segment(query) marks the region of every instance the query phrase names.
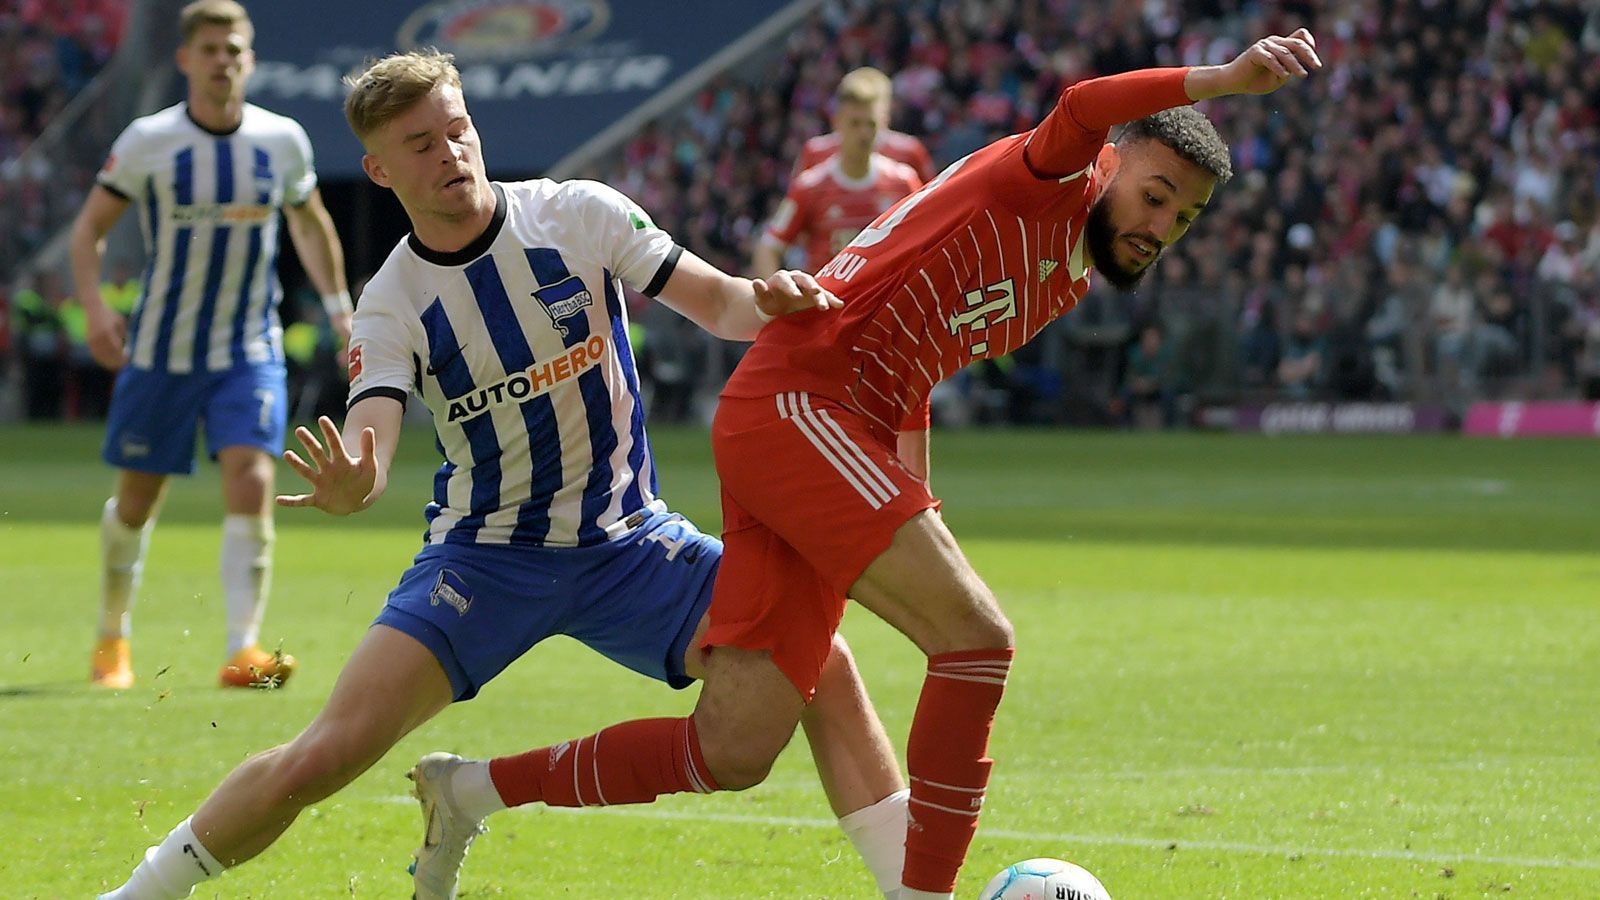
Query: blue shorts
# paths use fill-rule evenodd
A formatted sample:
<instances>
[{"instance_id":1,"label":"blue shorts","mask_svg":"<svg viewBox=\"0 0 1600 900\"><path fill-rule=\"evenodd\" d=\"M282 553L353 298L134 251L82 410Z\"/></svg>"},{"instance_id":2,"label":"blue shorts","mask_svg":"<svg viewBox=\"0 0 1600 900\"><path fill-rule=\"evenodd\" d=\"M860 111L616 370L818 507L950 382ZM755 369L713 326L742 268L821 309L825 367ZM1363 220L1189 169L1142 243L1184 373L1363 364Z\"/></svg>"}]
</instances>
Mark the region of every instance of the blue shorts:
<instances>
[{"instance_id":1,"label":"blue shorts","mask_svg":"<svg viewBox=\"0 0 1600 900\"><path fill-rule=\"evenodd\" d=\"M275 456L282 451L287 419L286 369L279 363L237 366L224 371L175 374L126 366L117 374L102 455L107 464L120 468L160 474L190 474L195 470L194 451L198 423L204 421L207 453L213 461L223 447L253 446Z\"/></svg>"},{"instance_id":2,"label":"blue shorts","mask_svg":"<svg viewBox=\"0 0 1600 900\"><path fill-rule=\"evenodd\" d=\"M719 539L700 533L688 520L671 512L641 513L641 524L607 543L578 549L489 544L447 543L425 546L402 577L375 622L409 634L430 649L448 675L457 701L472 699L485 684L539 642L553 635L568 635L619 664L680 689L692 683L682 667L685 650L709 603L722 549Z\"/></svg>"}]
</instances>

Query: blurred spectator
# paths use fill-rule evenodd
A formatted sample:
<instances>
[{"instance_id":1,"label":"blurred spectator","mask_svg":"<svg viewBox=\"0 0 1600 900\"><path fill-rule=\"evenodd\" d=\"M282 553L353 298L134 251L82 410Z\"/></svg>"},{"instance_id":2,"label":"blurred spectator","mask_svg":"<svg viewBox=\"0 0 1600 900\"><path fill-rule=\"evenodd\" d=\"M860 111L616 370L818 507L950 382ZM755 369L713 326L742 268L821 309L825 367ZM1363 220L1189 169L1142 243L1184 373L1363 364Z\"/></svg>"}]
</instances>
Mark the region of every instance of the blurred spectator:
<instances>
[{"instance_id":1,"label":"blurred spectator","mask_svg":"<svg viewBox=\"0 0 1600 900\"><path fill-rule=\"evenodd\" d=\"M1479 377L1493 379L1501 383L1518 373L1527 355L1526 339L1528 324L1525 311L1514 299L1509 287L1489 281L1488 288L1482 296L1481 321L1476 337L1474 374Z\"/></svg>"},{"instance_id":2,"label":"blurred spectator","mask_svg":"<svg viewBox=\"0 0 1600 900\"><path fill-rule=\"evenodd\" d=\"M642 375L652 386L648 414L653 422L681 422L691 420L695 414L696 393L701 378L708 368L709 356L707 334L686 319L674 314L646 315L640 323L644 334L638 351L639 367Z\"/></svg>"},{"instance_id":3,"label":"blurred spectator","mask_svg":"<svg viewBox=\"0 0 1600 900\"><path fill-rule=\"evenodd\" d=\"M1475 325L1475 300L1471 289L1466 285L1464 273L1460 265L1452 265L1446 270L1445 281L1436 288L1430 301L1429 312L1436 337L1434 348L1438 367L1443 374L1446 385L1453 387L1459 386L1463 372L1474 368L1469 362L1473 332Z\"/></svg>"},{"instance_id":4,"label":"blurred spectator","mask_svg":"<svg viewBox=\"0 0 1600 900\"><path fill-rule=\"evenodd\" d=\"M1285 290L1272 278L1270 256L1258 253L1249 261L1248 284L1241 298L1238 321L1238 355L1241 383L1244 388L1259 388L1273 382L1281 353L1280 322Z\"/></svg>"},{"instance_id":5,"label":"blurred spectator","mask_svg":"<svg viewBox=\"0 0 1600 900\"><path fill-rule=\"evenodd\" d=\"M1314 294L1305 300L1295 314L1278 369L1278 383L1286 395L1295 399L1307 399L1312 397L1322 388L1324 380L1324 364L1327 354L1327 343L1320 297Z\"/></svg>"},{"instance_id":6,"label":"blurred spectator","mask_svg":"<svg viewBox=\"0 0 1600 900\"><path fill-rule=\"evenodd\" d=\"M1575 333L1579 340L1580 351L1575 366L1577 378L1584 399L1600 402L1600 290L1591 294L1588 302L1574 319Z\"/></svg>"},{"instance_id":7,"label":"blurred spectator","mask_svg":"<svg viewBox=\"0 0 1600 900\"><path fill-rule=\"evenodd\" d=\"M1420 363L1421 353L1408 338L1415 333L1423 303L1414 265L1408 262L1399 262L1389 267L1387 288L1374 313L1366 322L1366 335L1374 378L1379 384L1386 399L1401 398Z\"/></svg>"},{"instance_id":8,"label":"blurred spectator","mask_svg":"<svg viewBox=\"0 0 1600 900\"><path fill-rule=\"evenodd\" d=\"M1175 391L1172 348L1159 324L1152 322L1142 327L1138 340L1128 348L1123 395L1125 425L1142 430L1172 427L1175 419Z\"/></svg>"},{"instance_id":9,"label":"blurred spectator","mask_svg":"<svg viewBox=\"0 0 1600 900\"><path fill-rule=\"evenodd\" d=\"M52 301L32 284L18 290L12 298L12 325L23 366L22 390L26 417L31 420L59 418L63 411L62 400L66 382L65 329L60 315L59 300Z\"/></svg>"},{"instance_id":10,"label":"blurred spectator","mask_svg":"<svg viewBox=\"0 0 1600 900\"><path fill-rule=\"evenodd\" d=\"M1577 225L1571 221L1561 221L1552 231L1553 239L1540 260L1536 273L1539 279L1552 284L1571 285L1577 281L1583 268L1582 248L1579 242L1580 237Z\"/></svg>"}]
</instances>

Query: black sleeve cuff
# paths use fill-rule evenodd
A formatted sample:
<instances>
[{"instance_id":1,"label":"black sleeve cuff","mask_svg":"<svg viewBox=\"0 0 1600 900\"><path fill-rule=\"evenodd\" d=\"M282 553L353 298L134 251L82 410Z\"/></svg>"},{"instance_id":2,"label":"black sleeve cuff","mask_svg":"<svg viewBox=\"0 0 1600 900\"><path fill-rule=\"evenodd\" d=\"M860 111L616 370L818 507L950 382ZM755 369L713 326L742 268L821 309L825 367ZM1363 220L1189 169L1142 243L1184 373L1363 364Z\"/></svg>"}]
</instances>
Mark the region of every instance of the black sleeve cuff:
<instances>
[{"instance_id":1,"label":"black sleeve cuff","mask_svg":"<svg viewBox=\"0 0 1600 900\"><path fill-rule=\"evenodd\" d=\"M399 401L404 409L408 399L408 394L400 389L386 386L378 386L363 391L352 398L347 405L347 412L365 399L373 397L387 397Z\"/></svg>"},{"instance_id":2,"label":"black sleeve cuff","mask_svg":"<svg viewBox=\"0 0 1600 900\"><path fill-rule=\"evenodd\" d=\"M102 188L113 195L126 202L131 202L133 199L121 190L103 181L97 179L96 183Z\"/></svg>"},{"instance_id":3,"label":"black sleeve cuff","mask_svg":"<svg viewBox=\"0 0 1600 900\"><path fill-rule=\"evenodd\" d=\"M663 289L674 271L684 249L681 245L674 244L673 248L668 254L650 281L642 291L646 296L655 297Z\"/></svg>"}]
</instances>

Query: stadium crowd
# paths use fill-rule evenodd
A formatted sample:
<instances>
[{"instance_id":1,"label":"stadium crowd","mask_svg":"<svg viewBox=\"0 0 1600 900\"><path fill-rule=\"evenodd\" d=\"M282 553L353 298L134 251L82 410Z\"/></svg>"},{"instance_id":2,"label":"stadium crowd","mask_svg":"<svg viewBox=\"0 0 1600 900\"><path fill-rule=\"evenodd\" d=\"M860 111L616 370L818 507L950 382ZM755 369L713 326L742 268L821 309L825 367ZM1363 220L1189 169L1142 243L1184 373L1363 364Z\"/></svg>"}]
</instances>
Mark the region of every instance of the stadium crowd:
<instances>
[{"instance_id":1,"label":"stadium crowd","mask_svg":"<svg viewBox=\"0 0 1600 900\"><path fill-rule=\"evenodd\" d=\"M829 100L843 72L870 64L894 75L894 128L922 137L941 166L1006 133L1032 127L1066 83L1140 66L1214 63L1240 50L1244 36L1311 27L1330 74L1261 104L1212 104L1207 108L1234 149L1236 180L1134 296L1099 288L1015 357L973 368L935 400L946 422L973 418L1036 422L1172 424L1196 403L1277 398L1402 399L1461 407L1482 397L1600 396L1600 8L1583 0L1297 0L1146 0L929 0L894 3L830 0L789 38L755 78L721 75L684 107L583 172L631 194L687 247L730 272L747 268L763 224L781 200L803 140L828 129ZM52 173L50 160L21 154L68 97L104 63L120 32L126 0L8 0L0 5L0 200L0 277L69 217L93 173ZM719 345L643 306L643 359L663 415L693 417L735 363L738 349ZM51 285L41 280L34 307L24 291L12 300L12 332L29 315L52 315Z\"/></svg>"},{"instance_id":2,"label":"stadium crowd","mask_svg":"<svg viewBox=\"0 0 1600 900\"><path fill-rule=\"evenodd\" d=\"M842 73L871 64L895 75L894 128L923 137L941 166L1004 134L1032 127L1066 83L1141 66L1209 63L1231 57L1249 35L1311 27L1331 74L1262 104L1211 104L1208 110L1234 149L1236 182L1135 296L1098 290L1017 357L970 372L946 407L951 413L1027 421L1172 422L1183 400L1266 397L1424 400L1459 406L1480 396L1600 395L1600 7L1577 0L1259 2L1153 0L1139 4L1075 0L950 0L893 4L832 2L792 34L777 60L753 83L726 77L704 89L680 117L646 128L613 159L589 172L630 192L686 245L726 269L746 265L761 225L781 198L803 140L827 129L828 101ZM676 378L679 356L717 356L717 348L668 351Z\"/></svg>"},{"instance_id":3,"label":"stadium crowd","mask_svg":"<svg viewBox=\"0 0 1600 900\"><path fill-rule=\"evenodd\" d=\"M0 206L8 212L0 222L0 275L9 275L14 262L27 258L50 236L50 229L75 211L94 172L57 171L54 161L43 154L24 154L71 97L85 87L111 56L121 33L128 0L0 0Z\"/></svg>"},{"instance_id":4,"label":"stadium crowd","mask_svg":"<svg viewBox=\"0 0 1600 900\"><path fill-rule=\"evenodd\" d=\"M0 208L6 212L0 219L0 385L4 380L10 357L18 357L27 373L25 411L32 417L52 417L68 410L88 415L102 414L110 380L89 358L84 343L84 317L75 304L65 302L69 292L65 280L52 272L15 284L19 265L30 258L76 211L92 182L94 169L74 166L48 154L27 152L71 98L84 88L108 61L122 33L129 0L0 0ZM107 293L129 303L137 298L137 283L126 298L121 290ZM124 284L133 273L123 273Z\"/></svg>"}]
</instances>

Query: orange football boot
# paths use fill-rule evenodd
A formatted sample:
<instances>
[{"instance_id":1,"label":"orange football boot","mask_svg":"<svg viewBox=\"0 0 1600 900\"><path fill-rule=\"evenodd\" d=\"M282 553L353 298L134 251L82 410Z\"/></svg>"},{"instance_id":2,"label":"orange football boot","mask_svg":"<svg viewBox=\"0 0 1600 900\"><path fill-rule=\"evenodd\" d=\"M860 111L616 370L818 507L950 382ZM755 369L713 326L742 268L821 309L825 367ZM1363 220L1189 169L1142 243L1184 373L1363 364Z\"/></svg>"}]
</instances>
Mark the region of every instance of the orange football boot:
<instances>
[{"instance_id":1,"label":"orange football boot","mask_svg":"<svg viewBox=\"0 0 1600 900\"><path fill-rule=\"evenodd\" d=\"M118 690L131 688L134 682L134 674L131 668L131 658L129 641L125 638L102 638L96 643L92 655L92 685Z\"/></svg>"},{"instance_id":2,"label":"orange football boot","mask_svg":"<svg viewBox=\"0 0 1600 900\"><path fill-rule=\"evenodd\" d=\"M224 687L276 688L282 685L294 671L296 663L295 657L279 652L269 653L256 646L242 648L220 669L219 684Z\"/></svg>"}]
</instances>

